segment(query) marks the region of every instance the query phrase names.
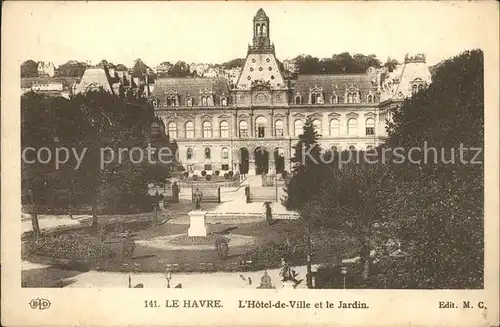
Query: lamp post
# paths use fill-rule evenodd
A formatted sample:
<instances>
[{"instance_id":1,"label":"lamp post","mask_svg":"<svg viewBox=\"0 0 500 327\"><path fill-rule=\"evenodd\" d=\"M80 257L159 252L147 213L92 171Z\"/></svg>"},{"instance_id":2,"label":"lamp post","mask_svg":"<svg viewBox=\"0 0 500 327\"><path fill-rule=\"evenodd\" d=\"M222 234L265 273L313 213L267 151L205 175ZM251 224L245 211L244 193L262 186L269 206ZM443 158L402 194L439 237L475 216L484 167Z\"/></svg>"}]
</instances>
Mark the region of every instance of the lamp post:
<instances>
[{"instance_id":1,"label":"lamp post","mask_svg":"<svg viewBox=\"0 0 500 327\"><path fill-rule=\"evenodd\" d=\"M167 268L166 271L166 277L165 277L167 281L167 288L170 288L170 281L172 277L172 274L169 268Z\"/></svg>"},{"instance_id":2,"label":"lamp post","mask_svg":"<svg viewBox=\"0 0 500 327\"><path fill-rule=\"evenodd\" d=\"M342 266L340 270L340 272L343 276L343 288L345 291L346 285L346 279L347 271L347 267L343 266Z\"/></svg>"}]
</instances>

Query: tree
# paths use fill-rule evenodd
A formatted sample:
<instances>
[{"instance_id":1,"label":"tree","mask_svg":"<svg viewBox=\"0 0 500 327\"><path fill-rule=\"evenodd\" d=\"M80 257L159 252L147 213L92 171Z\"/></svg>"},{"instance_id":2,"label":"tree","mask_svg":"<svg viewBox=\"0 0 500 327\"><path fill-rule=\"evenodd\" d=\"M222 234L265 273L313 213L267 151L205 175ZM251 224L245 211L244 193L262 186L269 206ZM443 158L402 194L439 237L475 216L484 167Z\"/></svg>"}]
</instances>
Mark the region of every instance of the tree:
<instances>
[{"instance_id":1,"label":"tree","mask_svg":"<svg viewBox=\"0 0 500 327\"><path fill-rule=\"evenodd\" d=\"M56 72L57 76L66 77L82 77L87 67L86 63L75 61L68 61L68 62L64 64L59 66Z\"/></svg>"},{"instance_id":2,"label":"tree","mask_svg":"<svg viewBox=\"0 0 500 327\"><path fill-rule=\"evenodd\" d=\"M135 60L134 65L132 69L132 76L135 77L141 77L150 73L151 68L147 65L139 58Z\"/></svg>"},{"instance_id":3,"label":"tree","mask_svg":"<svg viewBox=\"0 0 500 327\"><path fill-rule=\"evenodd\" d=\"M21 77L24 78L38 77L38 65L35 61L31 60L26 60L28 61L23 62L21 66Z\"/></svg>"},{"instance_id":4,"label":"tree","mask_svg":"<svg viewBox=\"0 0 500 327\"><path fill-rule=\"evenodd\" d=\"M190 69L188 64L183 61L179 61L170 69L169 74L170 76L175 77L184 77L189 76L190 72Z\"/></svg>"},{"instance_id":5,"label":"tree","mask_svg":"<svg viewBox=\"0 0 500 327\"><path fill-rule=\"evenodd\" d=\"M287 195L285 202L287 209L298 210L300 214L303 227L307 236L307 254L306 258L307 266L307 284L309 288L312 287L311 252L311 225L309 219L309 215L305 209L307 204L317 193L322 180L325 174L325 167L322 162L321 154L321 150L317 142L319 135L314 126L310 117L306 121L303 127L303 133L299 136L299 140L295 147L295 154L292 160L293 165L292 174L292 178L286 184L285 191Z\"/></svg>"},{"instance_id":6,"label":"tree","mask_svg":"<svg viewBox=\"0 0 500 327\"><path fill-rule=\"evenodd\" d=\"M149 137L149 128L155 118L153 108L142 98L127 100L114 96L104 91L90 91L86 94L80 94L69 100L56 97L47 97L33 93L24 94L21 101L22 115L22 148L31 147L36 149L47 147L54 153L56 146L74 150L80 154L87 149L78 169L74 157L59 169L54 169L54 159L47 165L23 163L23 190L27 194L29 189L34 189L35 201L52 206L62 204L57 195L62 192L67 204L68 187L72 184L77 184L76 193L73 197L81 203L92 204L93 226L97 225L100 206L104 211L126 213L147 204L147 185L150 181L168 177L168 172L172 164L158 165L145 162L147 157L142 161L129 154L131 149L138 148L145 152ZM117 158L111 163L101 167L101 149L109 148L114 150L116 156L119 148L130 150L120 163Z\"/></svg>"},{"instance_id":7,"label":"tree","mask_svg":"<svg viewBox=\"0 0 500 327\"><path fill-rule=\"evenodd\" d=\"M221 66L226 69L230 69L239 67L243 67L245 60L244 58L237 58L223 63L222 62Z\"/></svg>"},{"instance_id":8,"label":"tree","mask_svg":"<svg viewBox=\"0 0 500 327\"><path fill-rule=\"evenodd\" d=\"M302 208L304 204L318 192L320 183L323 177L324 165L322 164L321 149L317 142L319 135L315 129L311 119L308 118L303 127L303 132L299 137L299 141L294 147L295 152L294 156L291 160L293 165L292 172L292 177L286 186L287 197L286 202L287 209L294 210Z\"/></svg>"},{"instance_id":9,"label":"tree","mask_svg":"<svg viewBox=\"0 0 500 327\"><path fill-rule=\"evenodd\" d=\"M396 59L391 59L393 58L388 57L386 63L383 65L389 70L387 71L391 72L396 68L399 63Z\"/></svg>"},{"instance_id":10,"label":"tree","mask_svg":"<svg viewBox=\"0 0 500 327\"><path fill-rule=\"evenodd\" d=\"M388 146L393 147L400 146L407 150L413 147L422 148L425 141L427 148L436 148L439 157L435 160L433 151L426 153L429 157L426 164L424 154L413 155L414 161L421 160L421 165L398 165L394 171L401 184L410 192L403 202L392 202L393 213L404 213L410 221L405 228L406 237L418 265L415 272L417 286L432 288L479 288L483 286L484 219L484 204L483 193L484 183L482 151L474 162L470 162L476 154L474 150L460 153L459 148L483 148L484 140L484 73L483 54L481 50L472 50L463 53L438 65L431 85L404 102L394 113L393 122L389 126ZM446 161L442 160L441 153L445 153ZM447 273L453 271L453 276Z\"/></svg>"},{"instance_id":11,"label":"tree","mask_svg":"<svg viewBox=\"0 0 500 327\"><path fill-rule=\"evenodd\" d=\"M362 54L355 54L352 56L347 52L339 54L335 54L330 58L319 59L308 55L302 55L295 58L298 65L300 74L344 74L365 73L369 67L374 67L378 68L381 67L381 63L379 59L377 59L375 55L371 54L367 56Z\"/></svg>"}]
</instances>

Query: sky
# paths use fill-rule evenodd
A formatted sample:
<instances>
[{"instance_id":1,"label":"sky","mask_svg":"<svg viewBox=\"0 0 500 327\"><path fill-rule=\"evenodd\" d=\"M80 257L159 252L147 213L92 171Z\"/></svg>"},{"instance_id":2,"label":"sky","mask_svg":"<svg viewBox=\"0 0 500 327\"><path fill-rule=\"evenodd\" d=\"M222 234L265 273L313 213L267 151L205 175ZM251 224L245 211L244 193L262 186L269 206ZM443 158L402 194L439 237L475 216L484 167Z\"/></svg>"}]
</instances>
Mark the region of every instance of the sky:
<instances>
[{"instance_id":1,"label":"sky","mask_svg":"<svg viewBox=\"0 0 500 327\"><path fill-rule=\"evenodd\" d=\"M252 41L252 20L258 9L263 8L270 19L270 39L275 45L277 58L282 60L302 54L308 54L322 58L343 52L373 54L384 62L389 57L402 61L406 53L425 53L430 66L465 50L484 47L485 38L477 36L489 33L486 24L481 24L482 20L489 18L491 3L459 2L244 2L132 2L17 2L4 4L4 15L15 14L15 21L20 22L15 34L21 48L21 60L52 61L56 66L71 60L90 61L94 64L104 59L115 64L122 63L131 68L135 59L140 58L148 65L154 66L164 61L174 62L181 60L191 62L221 63L236 58L245 58L248 44Z\"/></svg>"}]
</instances>

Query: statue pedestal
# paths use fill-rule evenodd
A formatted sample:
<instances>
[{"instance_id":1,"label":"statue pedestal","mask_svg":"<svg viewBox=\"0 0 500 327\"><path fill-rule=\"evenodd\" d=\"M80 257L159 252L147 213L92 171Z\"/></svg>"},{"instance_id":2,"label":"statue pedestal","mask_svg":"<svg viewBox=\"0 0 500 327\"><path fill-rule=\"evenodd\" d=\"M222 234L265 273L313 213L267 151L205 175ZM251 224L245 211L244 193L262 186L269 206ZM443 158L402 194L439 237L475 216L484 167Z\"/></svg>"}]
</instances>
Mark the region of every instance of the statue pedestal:
<instances>
[{"instance_id":1,"label":"statue pedestal","mask_svg":"<svg viewBox=\"0 0 500 327\"><path fill-rule=\"evenodd\" d=\"M200 236L207 236L207 227L205 223L205 219L206 211L196 210L188 212L188 214L190 218L190 226L188 230L188 235L189 237Z\"/></svg>"}]
</instances>

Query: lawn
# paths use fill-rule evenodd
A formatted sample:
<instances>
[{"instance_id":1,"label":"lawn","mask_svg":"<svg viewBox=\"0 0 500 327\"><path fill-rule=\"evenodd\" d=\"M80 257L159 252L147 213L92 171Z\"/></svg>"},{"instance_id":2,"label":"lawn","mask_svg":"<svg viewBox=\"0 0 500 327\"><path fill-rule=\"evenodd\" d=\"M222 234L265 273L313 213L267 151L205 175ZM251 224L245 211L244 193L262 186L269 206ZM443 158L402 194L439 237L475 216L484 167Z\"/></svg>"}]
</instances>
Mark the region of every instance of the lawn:
<instances>
[{"instance_id":1,"label":"lawn","mask_svg":"<svg viewBox=\"0 0 500 327\"><path fill-rule=\"evenodd\" d=\"M283 252L273 250L288 238L293 247L303 241L296 238L303 236L298 220L279 220L270 226L265 221L261 222L241 224L215 224L210 226L210 231L215 234L225 234L230 233L254 237L255 242L253 246L232 246L229 242L229 255L225 260L221 260L214 249L206 250L171 250L147 246L137 245L132 256L128 258L121 255L123 238L108 236L105 242L119 255L110 259L93 260L78 263L71 260L64 260L64 268L79 270L96 270L118 272L164 272L168 265L172 270L183 271L204 271L208 270L223 271L239 271L258 270L264 268L275 268L279 266ZM135 224L128 226L131 230L133 239L138 240L146 240L167 235L182 234L187 232L188 225L165 223L154 228L149 224ZM313 242L324 245L316 248L313 262L333 261L339 255L345 255L345 249L337 245L331 246L327 244L334 244L327 239L341 240L345 238L340 235L325 235L319 232L313 235ZM52 265L57 264L61 267L61 260L24 254L24 260ZM86 227L74 232L94 242L100 242L98 233ZM305 255L299 249L292 261L297 265L305 264ZM263 256L261 252L266 252Z\"/></svg>"}]
</instances>

